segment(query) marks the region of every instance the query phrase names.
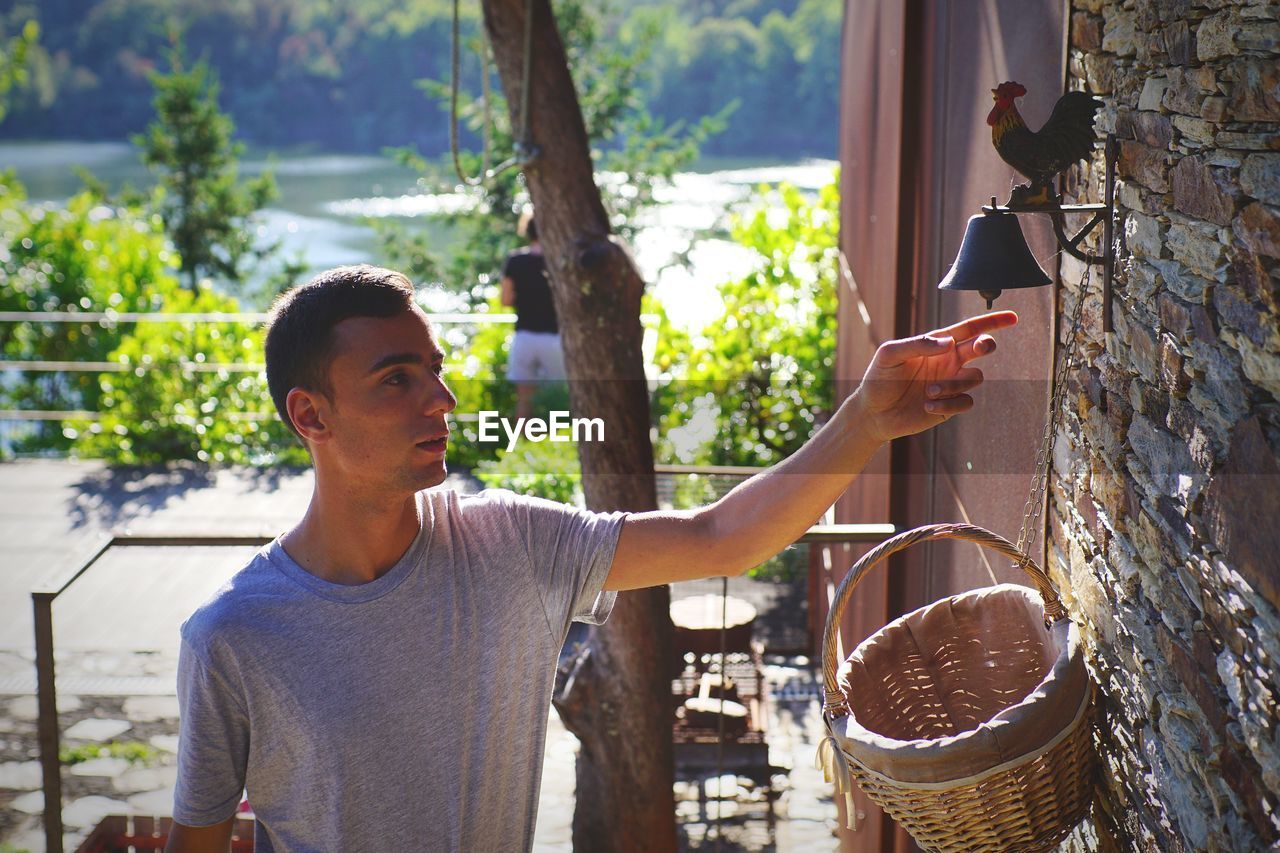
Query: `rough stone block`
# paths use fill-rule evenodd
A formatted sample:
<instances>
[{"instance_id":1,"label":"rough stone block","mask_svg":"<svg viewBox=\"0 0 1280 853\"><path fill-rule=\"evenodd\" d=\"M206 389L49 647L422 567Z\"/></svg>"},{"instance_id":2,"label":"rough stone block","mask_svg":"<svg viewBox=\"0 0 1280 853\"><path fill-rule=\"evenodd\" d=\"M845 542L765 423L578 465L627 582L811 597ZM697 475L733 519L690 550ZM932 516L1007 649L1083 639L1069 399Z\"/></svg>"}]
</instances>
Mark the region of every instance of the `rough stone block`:
<instances>
[{"instance_id":1,"label":"rough stone block","mask_svg":"<svg viewBox=\"0 0 1280 853\"><path fill-rule=\"evenodd\" d=\"M1153 217L1133 212L1128 215L1125 220L1124 231L1126 245L1133 254L1153 260L1161 258L1163 246L1159 221Z\"/></svg>"},{"instance_id":2,"label":"rough stone block","mask_svg":"<svg viewBox=\"0 0 1280 853\"><path fill-rule=\"evenodd\" d=\"M1203 713L1220 741L1225 739L1227 718L1224 708L1225 698L1215 667L1206 670L1187 647L1162 627L1157 628L1158 641L1175 676Z\"/></svg>"},{"instance_id":3,"label":"rough stone block","mask_svg":"<svg viewBox=\"0 0 1280 853\"><path fill-rule=\"evenodd\" d=\"M1160 272L1161 279L1166 288L1184 300L1202 305L1206 299L1206 295L1212 287L1212 282L1190 271L1178 260L1156 260L1152 262Z\"/></svg>"},{"instance_id":4,"label":"rough stone block","mask_svg":"<svg viewBox=\"0 0 1280 853\"><path fill-rule=\"evenodd\" d=\"M1174 125L1169 117L1158 112L1152 111L1139 111L1131 116L1133 134L1136 140L1146 145L1166 150L1172 144L1174 133Z\"/></svg>"},{"instance_id":5,"label":"rough stone block","mask_svg":"<svg viewBox=\"0 0 1280 853\"><path fill-rule=\"evenodd\" d=\"M1201 86L1205 82L1212 82L1202 78L1194 69L1186 69L1174 65L1167 71L1168 82L1161 102L1164 109L1171 112L1189 116L1199 115L1203 99L1214 92Z\"/></svg>"},{"instance_id":6,"label":"rough stone block","mask_svg":"<svg viewBox=\"0 0 1280 853\"><path fill-rule=\"evenodd\" d=\"M1208 122L1221 123L1224 119L1228 102L1226 96L1207 96L1201 105L1200 117Z\"/></svg>"},{"instance_id":7,"label":"rough stone block","mask_svg":"<svg viewBox=\"0 0 1280 853\"><path fill-rule=\"evenodd\" d=\"M1188 65L1196 58L1196 35L1191 31L1186 21L1178 21L1164 28L1162 35L1165 49L1170 63L1177 65Z\"/></svg>"},{"instance_id":8,"label":"rough stone block","mask_svg":"<svg viewBox=\"0 0 1280 853\"><path fill-rule=\"evenodd\" d=\"M1159 381L1160 389L1177 396L1184 396L1189 387L1189 379L1182 370L1183 358L1171 335L1161 335L1160 344Z\"/></svg>"},{"instance_id":9,"label":"rough stone block","mask_svg":"<svg viewBox=\"0 0 1280 853\"><path fill-rule=\"evenodd\" d=\"M1185 506L1194 501L1204 486L1205 475L1193 461L1186 445L1182 440L1142 415L1135 414L1127 434L1134 455L1142 465L1159 498L1176 497L1181 505ZM1185 526L1180 513L1176 513L1176 523L1167 511L1167 507L1158 502L1155 511L1175 533L1181 533L1180 527Z\"/></svg>"},{"instance_id":10,"label":"rough stone block","mask_svg":"<svg viewBox=\"0 0 1280 853\"><path fill-rule=\"evenodd\" d=\"M1154 4L1159 20L1165 23L1172 23L1186 18L1192 6L1191 0L1154 0Z\"/></svg>"},{"instance_id":11,"label":"rough stone block","mask_svg":"<svg viewBox=\"0 0 1280 853\"><path fill-rule=\"evenodd\" d=\"M1268 446L1257 416L1242 421L1233 431L1226 461L1221 471L1207 487L1204 516L1212 532L1214 543L1253 588L1274 607L1280 607L1280 562L1274 558L1280 551L1280 526L1274 522L1280 515L1280 465L1275 451Z\"/></svg>"},{"instance_id":12,"label":"rough stone block","mask_svg":"<svg viewBox=\"0 0 1280 853\"><path fill-rule=\"evenodd\" d=\"M1166 246L1174 258L1184 264L1191 272L1209 279L1216 279L1226 266L1226 247L1217 240L1216 233L1207 233L1192 223L1173 223L1167 231Z\"/></svg>"},{"instance_id":13,"label":"rough stone block","mask_svg":"<svg viewBox=\"0 0 1280 853\"><path fill-rule=\"evenodd\" d=\"M1160 109L1170 82L1166 77L1160 76L1147 77L1143 84L1137 108L1144 111L1156 111Z\"/></svg>"},{"instance_id":14,"label":"rough stone block","mask_svg":"<svg viewBox=\"0 0 1280 853\"><path fill-rule=\"evenodd\" d=\"M1229 92L1230 100L1230 117L1236 121L1280 121L1280 63L1273 58L1264 59L1251 57L1239 59L1232 63L1226 74L1232 82Z\"/></svg>"},{"instance_id":15,"label":"rough stone block","mask_svg":"<svg viewBox=\"0 0 1280 853\"><path fill-rule=\"evenodd\" d=\"M1166 393L1150 384L1136 379L1130 385L1129 401L1134 411L1155 421L1164 421L1167 416L1169 399Z\"/></svg>"},{"instance_id":16,"label":"rough stone block","mask_svg":"<svg viewBox=\"0 0 1280 853\"><path fill-rule=\"evenodd\" d=\"M1116 62L1114 56L1107 54L1086 54L1083 60L1086 81L1090 90L1099 94L1110 94L1115 90L1116 72Z\"/></svg>"},{"instance_id":17,"label":"rough stone block","mask_svg":"<svg viewBox=\"0 0 1280 853\"><path fill-rule=\"evenodd\" d=\"M1190 156L1180 159L1170 172L1173 191L1174 207L1183 213L1224 226L1230 225L1236 211L1239 194L1236 183L1228 169L1206 165L1204 157Z\"/></svg>"},{"instance_id":18,"label":"rough stone block","mask_svg":"<svg viewBox=\"0 0 1280 853\"><path fill-rule=\"evenodd\" d=\"M1130 346L1131 364L1148 384L1152 385L1156 383L1159 370L1159 357L1155 337L1152 332L1140 325L1134 324L1130 329ZM1135 401L1134 408L1141 410L1141 406Z\"/></svg>"},{"instance_id":19,"label":"rough stone block","mask_svg":"<svg viewBox=\"0 0 1280 853\"><path fill-rule=\"evenodd\" d=\"M1275 290L1269 273L1259 257L1241 242L1235 242L1231 248L1231 272L1236 284L1247 296L1250 300L1261 303L1269 313L1276 314L1278 308Z\"/></svg>"},{"instance_id":20,"label":"rough stone block","mask_svg":"<svg viewBox=\"0 0 1280 853\"><path fill-rule=\"evenodd\" d=\"M1254 383L1280 401L1280 353L1262 348L1249 339L1230 330L1224 330L1223 339L1239 353L1243 374Z\"/></svg>"},{"instance_id":21,"label":"rough stone block","mask_svg":"<svg viewBox=\"0 0 1280 853\"><path fill-rule=\"evenodd\" d=\"M1273 258L1280 258L1280 211L1257 201L1244 207L1233 221L1235 234L1250 251Z\"/></svg>"},{"instance_id":22,"label":"rough stone block","mask_svg":"<svg viewBox=\"0 0 1280 853\"><path fill-rule=\"evenodd\" d=\"M1260 306L1249 300L1246 294L1234 287L1225 285L1215 288L1213 299L1214 308L1223 324L1239 331L1259 347L1267 347L1271 342L1280 343L1280 333L1276 328L1276 317L1266 317L1260 310Z\"/></svg>"},{"instance_id":23,"label":"rough stone block","mask_svg":"<svg viewBox=\"0 0 1280 853\"><path fill-rule=\"evenodd\" d=\"M1239 738L1230 735L1218 752L1217 757L1222 770L1222 778L1238 796L1247 809L1250 822L1264 843L1272 843L1280 836L1264 803L1263 793L1260 784L1261 768L1248 752L1247 748Z\"/></svg>"},{"instance_id":24,"label":"rough stone block","mask_svg":"<svg viewBox=\"0 0 1280 853\"><path fill-rule=\"evenodd\" d=\"M1117 5L1112 5L1104 8L1104 16L1102 51L1122 57L1135 55L1137 30L1135 16L1133 12Z\"/></svg>"},{"instance_id":25,"label":"rough stone block","mask_svg":"<svg viewBox=\"0 0 1280 853\"><path fill-rule=\"evenodd\" d=\"M1280 49L1280 24L1273 20L1246 20L1242 25L1235 39L1236 46L1244 51L1253 51L1274 54Z\"/></svg>"},{"instance_id":26,"label":"rough stone block","mask_svg":"<svg viewBox=\"0 0 1280 853\"><path fill-rule=\"evenodd\" d=\"M1103 21L1100 17L1083 12L1074 12L1071 19L1071 46L1086 52L1095 53L1100 49L1102 42L1102 29Z\"/></svg>"},{"instance_id":27,"label":"rough stone block","mask_svg":"<svg viewBox=\"0 0 1280 853\"><path fill-rule=\"evenodd\" d=\"M1241 22L1234 10L1227 10L1201 20L1196 30L1197 58L1200 62L1211 62L1215 60L1237 56L1240 50L1236 43L1236 35L1240 32Z\"/></svg>"},{"instance_id":28,"label":"rough stone block","mask_svg":"<svg viewBox=\"0 0 1280 853\"><path fill-rule=\"evenodd\" d=\"M1175 116L1172 123L1179 132L1179 140L1182 145L1199 149L1210 146L1214 143L1217 130L1216 125L1200 118L1179 115Z\"/></svg>"},{"instance_id":29,"label":"rough stone block","mask_svg":"<svg viewBox=\"0 0 1280 853\"><path fill-rule=\"evenodd\" d=\"M1151 30L1139 30L1134 37L1135 55L1135 63L1140 67L1156 67L1167 64L1164 33L1157 29Z\"/></svg>"},{"instance_id":30,"label":"rough stone block","mask_svg":"<svg viewBox=\"0 0 1280 853\"><path fill-rule=\"evenodd\" d=\"M1158 298L1158 305L1162 328L1172 334L1180 340L1186 336L1190 328L1190 306L1168 293L1161 293Z\"/></svg>"},{"instance_id":31,"label":"rough stone block","mask_svg":"<svg viewBox=\"0 0 1280 853\"><path fill-rule=\"evenodd\" d=\"M1154 191L1162 193L1169 191L1170 185L1168 176L1171 157L1167 151L1159 149L1133 141L1121 141L1117 166L1119 173L1123 176L1131 179Z\"/></svg>"},{"instance_id":32,"label":"rough stone block","mask_svg":"<svg viewBox=\"0 0 1280 853\"><path fill-rule=\"evenodd\" d=\"M1266 203L1280 206L1280 154L1267 154L1250 154L1244 159L1240 173L1240 187L1245 193L1253 198Z\"/></svg>"},{"instance_id":33,"label":"rough stone block","mask_svg":"<svg viewBox=\"0 0 1280 853\"><path fill-rule=\"evenodd\" d=\"M1150 301L1161 286L1159 269L1132 256L1126 262L1123 268L1123 275L1120 279L1126 294L1130 299L1143 302Z\"/></svg>"},{"instance_id":34,"label":"rough stone block","mask_svg":"<svg viewBox=\"0 0 1280 853\"><path fill-rule=\"evenodd\" d=\"M1216 135L1216 141L1218 145L1249 151L1280 151L1280 134L1261 132L1256 133L1248 132L1222 131Z\"/></svg>"},{"instance_id":35,"label":"rough stone block","mask_svg":"<svg viewBox=\"0 0 1280 853\"><path fill-rule=\"evenodd\" d=\"M1138 184L1121 180L1117 181L1116 198L1120 208L1137 211L1149 215L1156 215L1167 209L1167 205L1164 201L1163 196L1157 195L1147 190Z\"/></svg>"}]
</instances>

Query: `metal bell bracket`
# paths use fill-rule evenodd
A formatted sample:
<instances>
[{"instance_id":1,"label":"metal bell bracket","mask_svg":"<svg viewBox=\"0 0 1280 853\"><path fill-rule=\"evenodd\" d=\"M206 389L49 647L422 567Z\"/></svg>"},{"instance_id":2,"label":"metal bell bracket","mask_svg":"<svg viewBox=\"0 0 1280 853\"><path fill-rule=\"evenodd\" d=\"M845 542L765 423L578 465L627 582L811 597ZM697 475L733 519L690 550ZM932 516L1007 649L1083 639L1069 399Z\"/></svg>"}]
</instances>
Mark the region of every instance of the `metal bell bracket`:
<instances>
[{"instance_id":1,"label":"metal bell bracket","mask_svg":"<svg viewBox=\"0 0 1280 853\"><path fill-rule=\"evenodd\" d=\"M1041 204L1014 204L998 205L995 197L991 196L991 204L982 206L983 213L1045 213L1050 216L1055 236L1062 250L1087 264L1103 266L1102 296L1104 333L1113 332L1111 304L1114 255L1113 239L1115 170L1118 145L1114 134L1108 134L1104 143L1105 167L1104 198L1103 204L1062 204L1056 200ZM1080 250L1079 245L1100 222L1103 226L1103 254L1099 256ZM1073 236L1067 237L1064 216L1069 213L1092 213L1091 219Z\"/></svg>"}]
</instances>

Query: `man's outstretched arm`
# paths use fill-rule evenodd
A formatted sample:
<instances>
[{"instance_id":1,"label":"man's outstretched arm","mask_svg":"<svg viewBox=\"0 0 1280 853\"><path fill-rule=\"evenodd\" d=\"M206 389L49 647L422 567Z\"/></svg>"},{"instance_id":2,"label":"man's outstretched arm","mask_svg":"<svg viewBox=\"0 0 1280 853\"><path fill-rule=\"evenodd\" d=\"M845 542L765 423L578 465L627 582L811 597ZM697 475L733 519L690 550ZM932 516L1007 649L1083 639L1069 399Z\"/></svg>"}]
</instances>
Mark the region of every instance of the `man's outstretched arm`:
<instances>
[{"instance_id":1,"label":"man's outstretched arm","mask_svg":"<svg viewBox=\"0 0 1280 853\"><path fill-rule=\"evenodd\" d=\"M226 853L230 852L235 815L220 823L203 827L193 827L174 823L168 837L164 853Z\"/></svg>"},{"instance_id":2,"label":"man's outstretched arm","mask_svg":"<svg viewBox=\"0 0 1280 853\"><path fill-rule=\"evenodd\" d=\"M968 363L995 350L995 342L990 333L1017 323L1017 315L1007 311L983 315L924 336L887 342L878 349L858 389L841 405L831 420L791 457L744 482L716 503L696 510L642 513L629 516L624 523L605 588L611 590L632 589L710 576L738 574L768 559L799 538L841 496L877 449L888 440L926 430L973 406L969 392L982 383L982 373Z\"/></svg>"}]
</instances>

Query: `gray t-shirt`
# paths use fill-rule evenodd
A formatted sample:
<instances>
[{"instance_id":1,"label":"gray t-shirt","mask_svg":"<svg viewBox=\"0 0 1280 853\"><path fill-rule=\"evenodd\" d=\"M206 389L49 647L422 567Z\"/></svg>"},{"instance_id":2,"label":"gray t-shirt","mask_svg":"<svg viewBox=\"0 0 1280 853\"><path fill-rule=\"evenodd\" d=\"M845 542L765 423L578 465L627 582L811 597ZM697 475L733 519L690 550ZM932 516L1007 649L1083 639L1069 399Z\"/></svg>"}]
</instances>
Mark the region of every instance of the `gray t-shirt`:
<instances>
[{"instance_id":1,"label":"gray t-shirt","mask_svg":"<svg viewBox=\"0 0 1280 853\"><path fill-rule=\"evenodd\" d=\"M234 814L244 789L257 818L258 851L452 850L477 851L526 849L532 844L555 663L572 619L601 623L611 610L614 594L602 593L625 514L596 514L500 490L466 496L441 490L419 493L422 531L397 564L376 581L351 587L326 582L300 568L276 541L267 546L183 625L178 682L181 728L174 820L192 826L214 825Z\"/></svg>"}]
</instances>

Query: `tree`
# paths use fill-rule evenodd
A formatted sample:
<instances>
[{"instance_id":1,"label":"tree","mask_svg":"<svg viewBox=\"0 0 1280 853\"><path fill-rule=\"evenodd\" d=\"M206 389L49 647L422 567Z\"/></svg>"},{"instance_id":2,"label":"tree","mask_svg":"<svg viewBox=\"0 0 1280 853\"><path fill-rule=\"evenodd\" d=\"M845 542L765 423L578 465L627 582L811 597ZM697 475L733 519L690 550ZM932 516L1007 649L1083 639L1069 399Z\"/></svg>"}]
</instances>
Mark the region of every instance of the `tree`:
<instances>
[{"instance_id":1,"label":"tree","mask_svg":"<svg viewBox=\"0 0 1280 853\"><path fill-rule=\"evenodd\" d=\"M159 175L154 204L181 259L181 271L193 291L201 275L213 275L233 286L243 285L245 275L244 260L260 260L275 250L275 246L257 246L249 219L278 194L273 176L269 172L246 182L239 182L237 164L244 145L233 141L234 125L230 117L220 111L217 100L219 87L216 77L205 62L198 62L189 70L183 70L180 51L171 52L171 72L151 74L156 118L144 133L133 138L142 151L142 161Z\"/></svg>"},{"instance_id":2,"label":"tree","mask_svg":"<svg viewBox=\"0 0 1280 853\"><path fill-rule=\"evenodd\" d=\"M579 444L586 505L595 510L649 510L657 508L639 313L644 283L628 254L612 237L611 223L595 181L588 133L549 0L483 0L484 17L514 126L527 82L523 72L526 9L532 9L533 40L528 96L531 137L543 153L524 169L545 249L565 350L572 406L577 414L605 419L606 441ZM591 652L567 697L557 706L567 727L582 743L577 764L577 799L573 835L576 850L608 851L640 846L654 850L675 851L670 685L671 633L668 590L664 587L621 594L609 622L593 635Z\"/></svg>"}]
</instances>

